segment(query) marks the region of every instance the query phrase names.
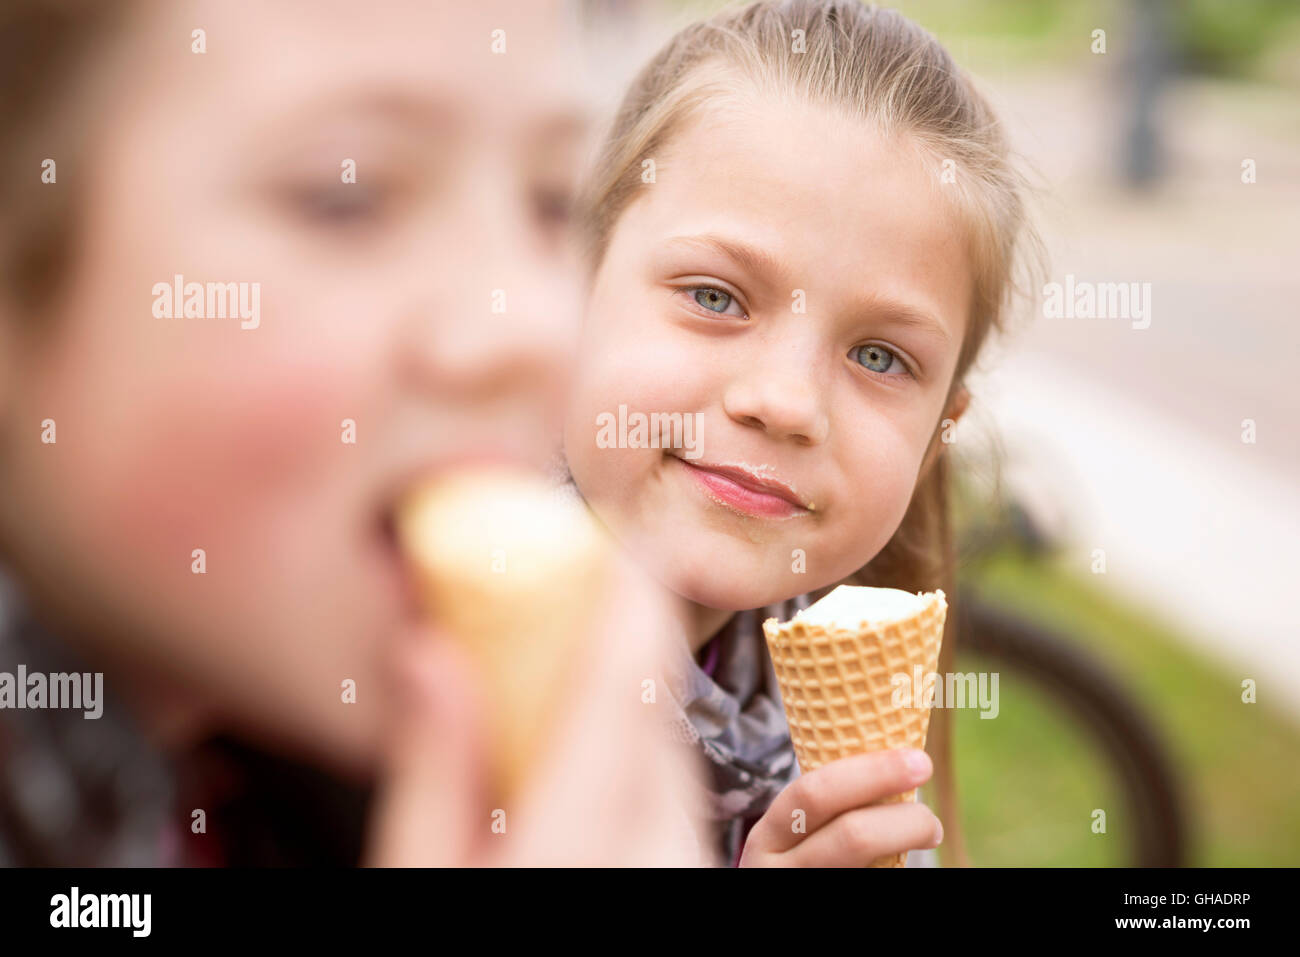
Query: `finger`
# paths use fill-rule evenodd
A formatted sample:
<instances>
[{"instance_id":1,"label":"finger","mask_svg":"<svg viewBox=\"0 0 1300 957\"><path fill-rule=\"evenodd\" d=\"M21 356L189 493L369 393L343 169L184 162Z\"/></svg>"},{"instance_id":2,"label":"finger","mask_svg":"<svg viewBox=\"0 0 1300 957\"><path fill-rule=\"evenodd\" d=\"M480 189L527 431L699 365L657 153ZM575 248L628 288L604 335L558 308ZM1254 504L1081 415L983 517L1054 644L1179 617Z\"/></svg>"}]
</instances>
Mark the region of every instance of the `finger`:
<instances>
[{"instance_id":1,"label":"finger","mask_svg":"<svg viewBox=\"0 0 1300 957\"><path fill-rule=\"evenodd\" d=\"M838 816L855 808L861 808L910 790L929 779L934 767L928 755L917 749L890 749L840 759L801 776L784 789L761 820L762 829L755 835L765 849L778 852L791 848Z\"/></svg>"},{"instance_id":2,"label":"finger","mask_svg":"<svg viewBox=\"0 0 1300 957\"><path fill-rule=\"evenodd\" d=\"M942 840L942 827L936 816L925 805L911 802L901 802L855 809L839 816L809 836L784 856L789 867L863 867L880 857L915 849L936 847Z\"/></svg>"},{"instance_id":3,"label":"finger","mask_svg":"<svg viewBox=\"0 0 1300 957\"><path fill-rule=\"evenodd\" d=\"M392 660L394 705L385 758L371 816L367 863L379 866L461 866L471 861L475 844L491 823L482 817L484 779L482 709L471 665L451 642L422 631L403 640Z\"/></svg>"},{"instance_id":4,"label":"finger","mask_svg":"<svg viewBox=\"0 0 1300 957\"><path fill-rule=\"evenodd\" d=\"M683 807L691 802L690 780L681 766L684 754L672 754L663 726L666 689L655 683L671 617L663 596L623 567L611 587L606 608L589 635L567 703L553 730L539 774L527 791L510 840L510 858L526 864L599 864L604 866L699 863L700 850Z\"/></svg>"},{"instance_id":5,"label":"finger","mask_svg":"<svg viewBox=\"0 0 1300 957\"><path fill-rule=\"evenodd\" d=\"M607 733L616 734L630 763L624 778L625 806L632 810L619 833L630 850L626 863L641 866L705 864L708 839L704 825L704 770L696 753L676 743L668 730L676 710L664 679L665 667L673 655L690 655L674 613L676 599L629 562L620 569L621 581L617 605L618 617L607 620L606 635L616 635L605 678L608 687L621 689L612 705L624 708L625 724L621 729L606 728Z\"/></svg>"}]
</instances>

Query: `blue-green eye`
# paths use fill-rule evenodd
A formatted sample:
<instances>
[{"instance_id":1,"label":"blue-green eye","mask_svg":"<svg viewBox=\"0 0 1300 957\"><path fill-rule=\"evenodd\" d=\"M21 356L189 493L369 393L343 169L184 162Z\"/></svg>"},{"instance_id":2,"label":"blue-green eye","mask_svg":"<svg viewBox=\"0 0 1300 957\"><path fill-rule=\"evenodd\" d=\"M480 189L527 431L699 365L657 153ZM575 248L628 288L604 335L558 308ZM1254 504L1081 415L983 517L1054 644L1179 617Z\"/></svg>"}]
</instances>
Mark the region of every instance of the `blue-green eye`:
<instances>
[{"instance_id":1,"label":"blue-green eye","mask_svg":"<svg viewBox=\"0 0 1300 957\"><path fill-rule=\"evenodd\" d=\"M693 299L701 306L711 311L724 314L733 300L732 296L724 291L713 287L700 287L692 291Z\"/></svg>"},{"instance_id":2,"label":"blue-green eye","mask_svg":"<svg viewBox=\"0 0 1300 957\"><path fill-rule=\"evenodd\" d=\"M876 344L868 344L855 347L850 354L855 360L871 371L880 374L899 374L906 374L906 368L895 353L886 347Z\"/></svg>"}]
</instances>

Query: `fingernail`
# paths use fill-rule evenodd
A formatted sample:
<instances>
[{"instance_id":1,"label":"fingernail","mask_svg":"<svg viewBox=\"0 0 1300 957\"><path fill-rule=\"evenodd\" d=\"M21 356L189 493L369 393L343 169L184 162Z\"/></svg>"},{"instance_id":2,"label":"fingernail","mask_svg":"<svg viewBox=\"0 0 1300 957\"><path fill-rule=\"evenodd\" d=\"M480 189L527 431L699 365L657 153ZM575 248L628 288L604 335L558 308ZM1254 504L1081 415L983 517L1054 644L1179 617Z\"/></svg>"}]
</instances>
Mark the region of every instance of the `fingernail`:
<instances>
[{"instance_id":1,"label":"fingernail","mask_svg":"<svg viewBox=\"0 0 1300 957\"><path fill-rule=\"evenodd\" d=\"M925 777L930 771L932 765L927 754L922 750L909 749L903 757L906 768L914 779L919 780Z\"/></svg>"},{"instance_id":2,"label":"fingernail","mask_svg":"<svg viewBox=\"0 0 1300 957\"><path fill-rule=\"evenodd\" d=\"M941 822L936 817L935 830L935 835L931 846L937 846L942 842L944 835L944 829Z\"/></svg>"}]
</instances>

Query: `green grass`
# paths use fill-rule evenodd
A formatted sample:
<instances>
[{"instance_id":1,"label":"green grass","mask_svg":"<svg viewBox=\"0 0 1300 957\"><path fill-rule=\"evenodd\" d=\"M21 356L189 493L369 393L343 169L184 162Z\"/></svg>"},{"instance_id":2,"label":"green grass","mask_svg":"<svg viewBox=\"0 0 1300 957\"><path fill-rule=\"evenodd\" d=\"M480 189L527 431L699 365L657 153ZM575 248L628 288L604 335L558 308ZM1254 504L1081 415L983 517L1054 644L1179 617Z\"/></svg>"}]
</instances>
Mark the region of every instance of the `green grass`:
<instances>
[{"instance_id":1,"label":"green grass","mask_svg":"<svg viewBox=\"0 0 1300 957\"><path fill-rule=\"evenodd\" d=\"M1095 582L1007 553L989 561L973 576L986 596L1077 640L1132 692L1164 738L1183 785L1192 866L1292 866L1300 864L1300 729L1278 709L1269 706L1267 676L1256 675L1263 704L1240 702L1242 677L1198 656L1174 632L1098 588ZM955 759L963 826L972 863L981 866L1113 866L1127 863L1131 832L1116 785L1086 734L1037 689L1003 671L1000 680L1000 715L994 720L981 719L974 709L956 711ZM958 654L959 670L976 671L992 668L973 654ZM1092 809L1107 811L1107 834L1091 833Z\"/></svg>"}]
</instances>

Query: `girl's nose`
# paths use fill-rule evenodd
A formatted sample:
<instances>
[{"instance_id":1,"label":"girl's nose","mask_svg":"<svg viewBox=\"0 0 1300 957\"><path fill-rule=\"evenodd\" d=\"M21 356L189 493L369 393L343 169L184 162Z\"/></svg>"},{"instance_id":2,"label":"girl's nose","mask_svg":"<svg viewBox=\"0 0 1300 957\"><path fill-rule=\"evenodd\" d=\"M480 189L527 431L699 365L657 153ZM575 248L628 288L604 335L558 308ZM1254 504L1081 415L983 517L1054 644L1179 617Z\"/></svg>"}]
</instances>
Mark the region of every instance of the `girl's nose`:
<instances>
[{"instance_id":1,"label":"girl's nose","mask_svg":"<svg viewBox=\"0 0 1300 957\"><path fill-rule=\"evenodd\" d=\"M761 429L776 439L790 439L805 445L817 445L826 441L829 429L829 418L826 411L817 371L808 361L793 357L786 353L785 357L732 380L723 393L723 407L728 416L742 425Z\"/></svg>"},{"instance_id":2,"label":"girl's nose","mask_svg":"<svg viewBox=\"0 0 1300 957\"><path fill-rule=\"evenodd\" d=\"M487 393L531 387L562 378L570 362L579 308L576 290L538 276L524 276L517 270L506 284L494 285L491 277L470 278L457 293L438 302L427 314L411 324L404 346L406 365L431 389L468 398Z\"/></svg>"},{"instance_id":3,"label":"girl's nose","mask_svg":"<svg viewBox=\"0 0 1300 957\"><path fill-rule=\"evenodd\" d=\"M468 398L502 391L534 388L562 381L571 362L578 329L581 284L577 268L541 255L519 208L509 201L515 193L500 188L495 195L479 195L465 204L456 247L430 250L440 261L439 271L446 277L435 289L421 289L419 316L414 316L404 340L405 362L431 389Z\"/></svg>"}]
</instances>

